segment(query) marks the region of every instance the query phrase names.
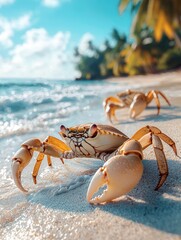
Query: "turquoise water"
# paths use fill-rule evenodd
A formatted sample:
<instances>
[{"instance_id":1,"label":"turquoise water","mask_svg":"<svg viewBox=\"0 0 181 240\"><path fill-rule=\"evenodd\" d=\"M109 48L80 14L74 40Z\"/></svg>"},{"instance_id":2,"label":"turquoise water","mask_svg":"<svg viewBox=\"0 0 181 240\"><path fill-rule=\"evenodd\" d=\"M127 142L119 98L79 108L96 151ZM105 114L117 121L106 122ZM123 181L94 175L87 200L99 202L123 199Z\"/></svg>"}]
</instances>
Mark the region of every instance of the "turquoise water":
<instances>
[{"instance_id":1,"label":"turquoise water","mask_svg":"<svg viewBox=\"0 0 181 240\"><path fill-rule=\"evenodd\" d=\"M116 83L110 83L102 81L65 81L21 80L1 80L0 85L0 135L1 139L8 136L13 136L19 134L24 134L42 131L50 132L59 131L59 125L64 124L69 125L79 124L85 122L91 122L95 121L104 122L105 118L102 108L102 100L110 93L116 91L117 85Z\"/></svg>"}]
</instances>

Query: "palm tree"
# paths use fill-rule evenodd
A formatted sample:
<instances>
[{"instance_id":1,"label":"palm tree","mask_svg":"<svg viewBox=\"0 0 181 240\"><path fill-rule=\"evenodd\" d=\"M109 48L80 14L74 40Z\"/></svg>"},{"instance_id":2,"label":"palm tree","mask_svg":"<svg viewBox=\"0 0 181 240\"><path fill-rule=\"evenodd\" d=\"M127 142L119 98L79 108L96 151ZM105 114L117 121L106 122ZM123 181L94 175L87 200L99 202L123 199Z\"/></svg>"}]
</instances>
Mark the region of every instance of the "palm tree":
<instances>
[{"instance_id":1,"label":"palm tree","mask_svg":"<svg viewBox=\"0 0 181 240\"><path fill-rule=\"evenodd\" d=\"M127 64L126 68L127 72L129 75L133 75L141 73L153 73L158 71L162 69L160 67L158 68L159 61L163 58L161 65L165 67L165 69L170 68L172 67L170 66L179 66L180 61L177 55L180 53L179 49L175 50L175 41L170 39L164 34L160 42L158 42L154 39L153 32L150 28L146 27L142 28L141 32L137 35L136 36L136 43L134 43L129 47L122 51L122 54L125 55L126 64ZM169 67L168 64L164 64L164 62L169 62L169 57L171 57L171 55L173 60L176 59L178 60L177 63L172 63ZM166 54L165 53L169 52L169 54L164 55ZM175 54L176 56L173 55Z\"/></svg>"},{"instance_id":2,"label":"palm tree","mask_svg":"<svg viewBox=\"0 0 181 240\"><path fill-rule=\"evenodd\" d=\"M104 55L105 55L105 59L108 71L109 70L111 70L113 75L116 76L125 75L125 61L124 57L120 54L123 49L128 45L126 36L124 34L120 34L117 29L113 29L111 34L113 39L115 43L113 47L109 50L111 51L106 51Z\"/></svg>"},{"instance_id":3,"label":"palm tree","mask_svg":"<svg viewBox=\"0 0 181 240\"><path fill-rule=\"evenodd\" d=\"M154 30L154 36L156 40L156 41L160 41L164 33L165 34L166 34L168 38L172 39L176 39L175 40L177 44L181 49L181 42L180 38L177 33L181 26L181 4L180 0L120 0L119 9L121 12L124 11L128 4L131 3L132 5L132 9L138 9L132 29L133 34L135 34L135 32L140 32L142 28L145 24L150 27Z\"/></svg>"}]
</instances>

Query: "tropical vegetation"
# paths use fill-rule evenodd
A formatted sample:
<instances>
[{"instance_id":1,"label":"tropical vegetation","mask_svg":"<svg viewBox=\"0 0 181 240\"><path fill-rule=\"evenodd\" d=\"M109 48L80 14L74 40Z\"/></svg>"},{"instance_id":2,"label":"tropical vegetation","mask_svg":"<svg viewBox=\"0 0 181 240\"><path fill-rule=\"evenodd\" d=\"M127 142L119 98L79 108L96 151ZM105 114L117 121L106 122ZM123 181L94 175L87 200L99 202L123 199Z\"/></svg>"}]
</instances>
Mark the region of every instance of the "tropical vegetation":
<instances>
[{"instance_id":1,"label":"tropical vegetation","mask_svg":"<svg viewBox=\"0 0 181 240\"><path fill-rule=\"evenodd\" d=\"M77 59L76 64L76 68L81 74L80 79L100 79L115 76L124 76L140 74L154 73L168 70L179 67L181 66L181 8L180 0L121 0L119 6L120 12L123 12L127 6L131 6L131 10L135 15L131 31L133 38L134 39L128 40L126 36L120 33L117 29L112 29L111 39L106 39L101 48L94 45L92 41L89 41L89 51L85 54L80 53L79 48L75 47L75 55Z\"/></svg>"}]
</instances>

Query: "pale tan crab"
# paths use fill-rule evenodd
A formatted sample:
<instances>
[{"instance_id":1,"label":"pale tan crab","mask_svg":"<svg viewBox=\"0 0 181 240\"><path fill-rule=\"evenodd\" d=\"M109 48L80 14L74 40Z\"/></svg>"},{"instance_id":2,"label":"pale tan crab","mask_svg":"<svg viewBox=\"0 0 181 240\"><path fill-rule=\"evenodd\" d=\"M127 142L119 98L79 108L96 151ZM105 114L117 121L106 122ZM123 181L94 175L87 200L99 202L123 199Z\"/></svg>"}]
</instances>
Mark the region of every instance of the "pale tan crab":
<instances>
[{"instance_id":1,"label":"pale tan crab","mask_svg":"<svg viewBox=\"0 0 181 240\"><path fill-rule=\"evenodd\" d=\"M33 172L32 176L35 184L36 184L36 179L40 166L45 155L47 156L48 164L51 165L51 157L55 157L60 158L63 163L63 158L68 159L79 157L97 158L106 162L101 168L97 170L90 183L87 194L87 201L93 204L108 202L126 194L134 188L142 177L143 169L142 161L143 157L143 150L149 146L153 145L157 161L160 177L155 190L158 190L166 180L168 173L168 168L167 163L163 149L162 140L172 147L173 151L177 156L177 150L173 140L154 126L146 126L137 131L130 139L123 133L117 129L109 125L91 124L86 124L68 128L62 125L60 128L60 134L65 142L62 141L54 137L49 136L46 140L42 142L38 139L31 139L23 143L19 151L17 151L12 159L12 172L15 183L21 191L27 192L22 185L21 180L21 174L23 169L25 168L32 158L34 150L39 152ZM93 197L100 187L106 184L107 188L101 196Z\"/></svg>"},{"instance_id":2,"label":"pale tan crab","mask_svg":"<svg viewBox=\"0 0 181 240\"><path fill-rule=\"evenodd\" d=\"M154 98L157 108L157 114L159 114L160 110L160 104L159 95L166 101L168 105L171 105L169 101L166 97L161 91L153 90L150 91L146 93L141 92L137 91L128 90L124 92L122 92L117 94L117 97L111 96L107 97L103 102L104 109L109 120L109 121L113 123L119 121L117 120L115 112L120 109L125 108L129 108L129 116L134 119L144 111L144 110L151 102Z\"/></svg>"}]
</instances>

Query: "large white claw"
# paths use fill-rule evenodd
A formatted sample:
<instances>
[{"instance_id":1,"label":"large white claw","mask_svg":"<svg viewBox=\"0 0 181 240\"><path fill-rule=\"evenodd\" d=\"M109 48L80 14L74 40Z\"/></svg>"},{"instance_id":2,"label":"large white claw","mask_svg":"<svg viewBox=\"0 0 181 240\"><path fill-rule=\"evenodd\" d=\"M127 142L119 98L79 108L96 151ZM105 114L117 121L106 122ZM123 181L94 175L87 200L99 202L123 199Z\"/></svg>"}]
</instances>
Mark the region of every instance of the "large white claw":
<instances>
[{"instance_id":1,"label":"large white claw","mask_svg":"<svg viewBox=\"0 0 181 240\"><path fill-rule=\"evenodd\" d=\"M129 154L131 155L117 156L113 157L106 162L103 166L104 167L99 168L93 177L90 183L87 193L87 201L94 204L109 202L121 196L126 194L134 188L142 177L143 169L142 161L140 160L139 156L138 156L134 154ZM100 187L105 186L103 185L107 185L107 189L103 191L103 194L99 196L93 198L93 195L98 191Z\"/></svg>"},{"instance_id":2,"label":"large white claw","mask_svg":"<svg viewBox=\"0 0 181 240\"><path fill-rule=\"evenodd\" d=\"M15 154L12 160L12 174L14 181L16 185L21 191L26 192L27 192L26 188L25 190L21 183L21 174L23 170L28 164L30 161L32 157L30 150L24 147L21 147Z\"/></svg>"}]
</instances>

